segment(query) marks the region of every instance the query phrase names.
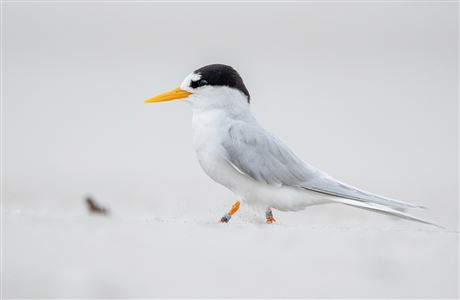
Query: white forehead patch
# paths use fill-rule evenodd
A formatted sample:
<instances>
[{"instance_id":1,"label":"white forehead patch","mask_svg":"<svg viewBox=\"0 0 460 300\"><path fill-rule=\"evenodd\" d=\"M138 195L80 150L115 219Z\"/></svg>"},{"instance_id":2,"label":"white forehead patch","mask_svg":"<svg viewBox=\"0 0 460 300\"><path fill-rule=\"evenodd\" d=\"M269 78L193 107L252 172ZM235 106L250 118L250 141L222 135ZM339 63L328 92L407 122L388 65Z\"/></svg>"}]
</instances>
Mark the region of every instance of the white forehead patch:
<instances>
[{"instance_id":1,"label":"white forehead patch","mask_svg":"<svg viewBox=\"0 0 460 300\"><path fill-rule=\"evenodd\" d=\"M184 90L191 90L190 85L190 84L192 81L196 81L201 79L201 74L198 74L193 72L187 76L183 81L180 86L181 89Z\"/></svg>"}]
</instances>

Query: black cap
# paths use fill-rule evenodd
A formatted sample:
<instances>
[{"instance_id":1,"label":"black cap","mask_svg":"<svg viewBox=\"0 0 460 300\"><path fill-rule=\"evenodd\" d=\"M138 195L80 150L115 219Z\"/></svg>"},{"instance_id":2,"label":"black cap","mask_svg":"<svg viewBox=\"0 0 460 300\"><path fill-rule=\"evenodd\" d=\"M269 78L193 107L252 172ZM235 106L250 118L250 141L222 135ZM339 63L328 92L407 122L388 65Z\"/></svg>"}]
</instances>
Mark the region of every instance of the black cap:
<instances>
[{"instance_id":1,"label":"black cap","mask_svg":"<svg viewBox=\"0 0 460 300\"><path fill-rule=\"evenodd\" d=\"M233 88L238 90L247 96L248 102L249 104L250 100L250 96L248 91L244 84L242 79L238 72L230 66L222 64L211 64L198 69L193 72L201 75L200 79L196 81L191 81L190 86L191 88L195 88L208 85L213 86L225 86Z\"/></svg>"}]
</instances>

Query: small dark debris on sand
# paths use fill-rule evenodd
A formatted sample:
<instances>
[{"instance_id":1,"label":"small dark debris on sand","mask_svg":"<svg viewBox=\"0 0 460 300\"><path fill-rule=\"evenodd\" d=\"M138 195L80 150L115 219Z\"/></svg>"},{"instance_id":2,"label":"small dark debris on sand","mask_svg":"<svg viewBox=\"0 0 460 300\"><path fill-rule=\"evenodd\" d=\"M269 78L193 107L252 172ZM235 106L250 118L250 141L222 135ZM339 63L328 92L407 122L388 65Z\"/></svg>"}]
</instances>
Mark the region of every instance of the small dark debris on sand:
<instances>
[{"instance_id":1,"label":"small dark debris on sand","mask_svg":"<svg viewBox=\"0 0 460 300\"><path fill-rule=\"evenodd\" d=\"M95 201L92 197L88 196L87 198L86 196L86 205L90 214L97 214L104 215L108 215L109 213L108 209L102 206Z\"/></svg>"}]
</instances>

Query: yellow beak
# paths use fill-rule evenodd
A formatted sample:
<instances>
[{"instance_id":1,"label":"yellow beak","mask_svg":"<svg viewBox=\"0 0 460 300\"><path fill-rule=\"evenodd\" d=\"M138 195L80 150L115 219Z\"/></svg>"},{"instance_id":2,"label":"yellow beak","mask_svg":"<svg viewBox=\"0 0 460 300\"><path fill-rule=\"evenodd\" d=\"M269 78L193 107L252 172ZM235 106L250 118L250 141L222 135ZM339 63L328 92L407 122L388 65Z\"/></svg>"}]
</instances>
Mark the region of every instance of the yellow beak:
<instances>
[{"instance_id":1,"label":"yellow beak","mask_svg":"<svg viewBox=\"0 0 460 300\"><path fill-rule=\"evenodd\" d=\"M163 93L154 97L148 99L144 101L144 103L148 103L159 102L169 101L177 99L185 98L192 94L192 93L189 92L181 89L180 88L176 88L176 89Z\"/></svg>"}]
</instances>

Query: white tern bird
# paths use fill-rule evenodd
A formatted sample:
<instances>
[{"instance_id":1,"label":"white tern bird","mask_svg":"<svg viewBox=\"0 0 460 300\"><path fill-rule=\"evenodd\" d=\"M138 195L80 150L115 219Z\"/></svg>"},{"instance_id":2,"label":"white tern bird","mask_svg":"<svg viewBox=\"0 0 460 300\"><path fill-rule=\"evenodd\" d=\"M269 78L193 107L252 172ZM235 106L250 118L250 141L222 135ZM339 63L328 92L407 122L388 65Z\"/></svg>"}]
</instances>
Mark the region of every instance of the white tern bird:
<instances>
[{"instance_id":1,"label":"white tern bird","mask_svg":"<svg viewBox=\"0 0 460 300\"><path fill-rule=\"evenodd\" d=\"M267 223L275 222L272 209L284 211L298 211L312 205L327 203L339 203L424 223L436 225L403 212L408 208L416 208L420 206L388 198L359 189L339 181L303 161L278 139L261 127L250 111L250 95L237 71L229 66L221 64L212 64L196 70L185 78L180 87L144 101L148 103L181 99L191 104L193 111L193 141L197 157L202 168L213 180L228 188L241 200L245 203L264 209ZM239 208L240 202L236 201L229 212L224 215L220 221L226 223Z\"/></svg>"}]
</instances>

